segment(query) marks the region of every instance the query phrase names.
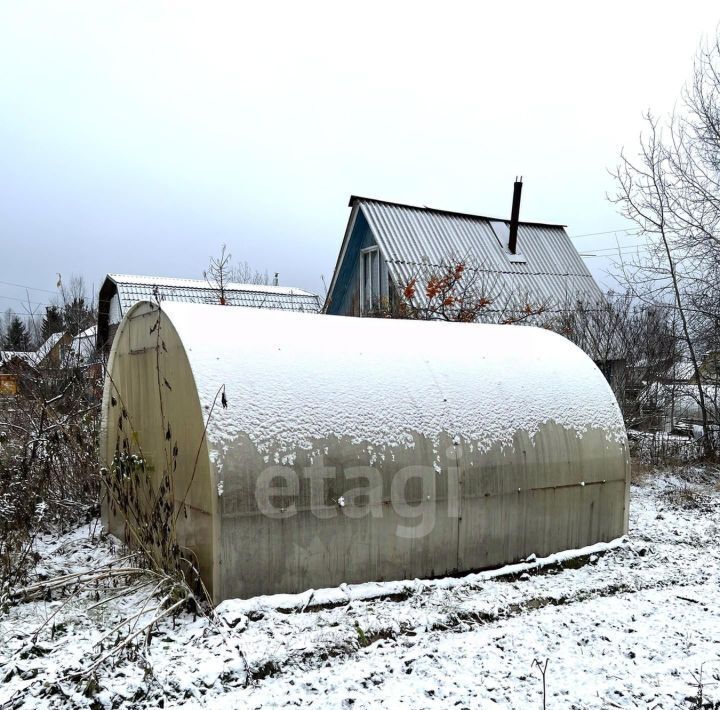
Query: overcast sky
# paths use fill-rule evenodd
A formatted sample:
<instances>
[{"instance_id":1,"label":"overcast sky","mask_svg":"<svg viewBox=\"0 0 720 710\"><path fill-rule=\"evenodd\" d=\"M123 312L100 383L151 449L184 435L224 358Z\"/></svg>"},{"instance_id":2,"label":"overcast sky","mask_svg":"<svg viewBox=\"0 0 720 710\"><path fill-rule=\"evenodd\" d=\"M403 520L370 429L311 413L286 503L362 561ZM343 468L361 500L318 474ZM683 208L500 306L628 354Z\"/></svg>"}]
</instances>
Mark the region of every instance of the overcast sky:
<instances>
[{"instance_id":1,"label":"overcast sky","mask_svg":"<svg viewBox=\"0 0 720 710\"><path fill-rule=\"evenodd\" d=\"M620 146L636 147L643 109L670 110L687 76L699 41L714 33L720 17L718 1L581 3L577 2L366 2L210 3L15 2L0 0L0 281L34 287L29 296L36 308L49 300L59 271L66 280L75 272L97 286L107 272L200 277L210 257L225 241L236 260L280 275L281 283L323 292L321 274L330 280L348 216L348 196L355 194L493 216L509 216L514 176L525 176L521 218L565 223L571 236L627 228L604 195L613 188L607 170L615 165ZM23 310L24 290L0 282L0 309ZM583 254L614 246L615 234L576 239ZM604 284L607 259L589 258L587 263ZM620 234L622 243L637 243L637 238Z\"/></svg>"}]
</instances>

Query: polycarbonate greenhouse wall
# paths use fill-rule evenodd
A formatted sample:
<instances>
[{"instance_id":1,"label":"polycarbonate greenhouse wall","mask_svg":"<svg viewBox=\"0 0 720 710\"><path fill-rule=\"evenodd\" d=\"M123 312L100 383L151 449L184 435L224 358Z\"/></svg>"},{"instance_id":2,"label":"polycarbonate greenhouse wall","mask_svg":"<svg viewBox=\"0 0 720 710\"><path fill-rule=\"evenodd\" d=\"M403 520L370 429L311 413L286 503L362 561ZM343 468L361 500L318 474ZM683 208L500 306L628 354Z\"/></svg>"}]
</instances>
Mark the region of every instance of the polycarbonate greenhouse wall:
<instances>
[{"instance_id":1,"label":"polycarbonate greenhouse wall","mask_svg":"<svg viewBox=\"0 0 720 710\"><path fill-rule=\"evenodd\" d=\"M183 501L177 529L179 543L192 554L215 601L367 581L428 577L479 569L617 538L628 530L629 466L626 435L616 400L603 375L583 352L559 335L528 327L349 318L179 303L156 305L146 302L135 305L121 323L112 348L104 400L103 447L111 476L117 452L141 449L148 483L156 487L170 464L176 505ZM124 534L122 517L105 506L104 520L114 534Z\"/></svg>"}]
</instances>

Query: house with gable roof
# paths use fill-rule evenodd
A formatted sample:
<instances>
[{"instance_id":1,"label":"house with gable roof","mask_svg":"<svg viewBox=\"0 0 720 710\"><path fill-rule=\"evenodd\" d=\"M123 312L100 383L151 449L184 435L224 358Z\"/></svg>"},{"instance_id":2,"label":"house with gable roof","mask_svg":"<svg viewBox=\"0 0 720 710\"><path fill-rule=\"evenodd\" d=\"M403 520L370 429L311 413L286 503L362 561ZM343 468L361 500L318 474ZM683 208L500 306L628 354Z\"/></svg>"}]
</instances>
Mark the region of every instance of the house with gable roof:
<instances>
[{"instance_id":1,"label":"house with gable roof","mask_svg":"<svg viewBox=\"0 0 720 710\"><path fill-rule=\"evenodd\" d=\"M461 263L475 275L474 283L489 303L480 316L483 322L505 323L509 314L519 313L528 306L541 309L545 321L574 309L581 302L586 309L604 304L604 296L571 240L563 224L519 220L522 183L516 180L510 220L412 205L353 195L349 200L350 214L323 310L326 314L352 316L373 315L399 298L405 286L420 275L440 271L449 265ZM608 353L590 352L592 344L590 339L582 346L596 362L618 394L622 388L624 365L620 356L613 353L613 359L607 359ZM416 288L412 297L421 301L426 298L423 288ZM531 325L538 322L530 317L526 322Z\"/></svg>"},{"instance_id":2,"label":"house with gable roof","mask_svg":"<svg viewBox=\"0 0 720 710\"><path fill-rule=\"evenodd\" d=\"M383 300L389 300L415 276L428 268L438 268L454 261L464 261L468 267L483 272L491 301L484 320L500 322L502 313L493 304L502 304L504 310L512 301L546 305L546 311L561 311L580 301L586 304L603 302L603 294L561 224L515 221L416 206L351 195L349 204L351 211L324 308L327 314L360 316L373 312ZM513 213L519 213L519 195L513 207Z\"/></svg>"}]
</instances>

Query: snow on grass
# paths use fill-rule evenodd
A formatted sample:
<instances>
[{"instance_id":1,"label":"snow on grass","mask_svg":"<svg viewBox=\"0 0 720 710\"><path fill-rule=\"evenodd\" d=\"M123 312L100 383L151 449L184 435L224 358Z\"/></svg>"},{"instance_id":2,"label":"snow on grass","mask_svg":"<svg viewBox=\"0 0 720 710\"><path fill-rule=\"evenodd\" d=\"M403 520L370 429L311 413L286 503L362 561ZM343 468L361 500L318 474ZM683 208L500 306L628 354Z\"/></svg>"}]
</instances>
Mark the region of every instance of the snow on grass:
<instances>
[{"instance_id":1,"label":"snow on grass","mask_svg":"<svg viewBox=\"0 0 720 710\"><path fill-rule=\"evenodd\" d=\"M93 645L117 623L140 610L148 592L118 589L78 590L67 598L14 605L0 620L0 705L42 707L308 707L542 707L542 680L533 662L547 660L548 708L695 707L696 677L702 667L705 699L720 700L720 686L713 676L720 673L720 500L714 472L691 468L684 472L648 476L632 489L630 539L557 559L533 560L503 570L440 580L342 586L337 589L226 602L218 608L215 620L187 615L160 624L147 647L144 643L128 658L103 666L95 678L73 679L95 658ZM88 526L58 540L41 540L39 575L52 576L101 564L121 554L111 539L97 540ZM35 641L32 634L54 612L54 616ZM102 598L111 600L91 610Z\"/></svg>"}]
</instances>

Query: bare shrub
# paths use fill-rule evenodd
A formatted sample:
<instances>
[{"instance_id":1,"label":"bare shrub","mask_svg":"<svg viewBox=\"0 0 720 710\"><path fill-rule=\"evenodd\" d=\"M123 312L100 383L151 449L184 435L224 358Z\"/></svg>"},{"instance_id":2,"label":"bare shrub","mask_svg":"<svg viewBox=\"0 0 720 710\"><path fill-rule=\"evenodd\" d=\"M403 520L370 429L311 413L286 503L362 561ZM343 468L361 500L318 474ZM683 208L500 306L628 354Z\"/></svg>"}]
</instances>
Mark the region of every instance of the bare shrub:
<instances>
[{"instance_id":1,"label":"bare shrub","mask_svg":"<svg viewBox=\"0 0 720 710\"><path fill-rule=\"evenodd\" d=\"M25 582L37 558L34 542L40 532L62 532L97 514L99 510L99 486L97 451L102 364L83 343L83 353L73 351L72 337L94 323L94 311L81 278L72 277L67 287L58 281L59 294L55 305L50 307L42 324L36 323L30 313L29 331L49 336L57 332L65 332L52 357L49 350L19 355L2 364L4 377L11 379L13 387L0 392L0 583L7 601L10 589Z\"/></svg>"},{"instance_id":2,"label":"bare shrub","mask_svg":"<svg viewBox=\"0 0 720 710\"><path fill-rule=\"evenodd\" d=\"M488 321L506 324L512 324L531 321L547 310L548 303L534 303L518 294L504 294L497 284L497 276L466 259L448 257L436 265L426 264L416 270L415 274L404 283L391 286L389 298L378 303L369 316L423 320L442 320L456 322L469 322Z\"/></svg>"},{"instance_id":3,"label":"bare shrub","mask_svg":"<svg viewBox=\"0 0 720 710\"><path fill-rule=\"evenodd\" d=\"M23 582L35 559L33 543L38 533L47 530L64 530L97 513L99 490L96 450L97 444L99 403L94 395L98 384L84 367L43 368L16 361L9 369L19 380L19 391L16 396L0 398L0 581L5 588Z\"/></svg>"},{"instance_id":4,"label":"bare shrub","mask_svg":"<svg viewBox=\"0 0 720 710\"><path fill-rule=\"evenodd\" d=\"M699 510L709 512L713 511L713 497L700 492L690 485L686 484L680 486L674 487L664 491L660 494L660 497L674 507L689 510Z\"/></svg>"},{"instance_id":5,"label":"bare shrub","mask_svg":"<svg viewBox=\"0 0 720 710\"><path fill-rule=\"evenodd\" d=\"M199 459L194 458L194 469L186 476L180 477L178 471L180 446L200 448L202 442L178 441L174 434L173 424L165 408L165 392L173 387L167 379L163 363L164 355L167 351L162 332L162 310L158 302L157 317L150 329L150 334L154 336L155 380L160 403L158 427L164 433L162 454L152 467L148 465L142 447L142 432L138 432L132 422L132 416L116 384L108 373L111 414L107 426L116 426L116 446L112 460L106 462L101 471L108 498L109 511L114 516L119 516L124 524L126 541L141 553L143 563L152 571L163 576L173 587L172 601L182 598L188 608L195 610L202 604L210 605L211 599L201 580L197 562L193 553L179 544L177 531L179 518L186 513L186 500L191 484L184 490L176 490L176 479L193 481ZM209 413L208 420L220 398L225 402L224 388L220 389Z\"/></svg>"},{"instance_id":6,"label":"bare shrub","mask_svg":"<svg viewBox=\"0 0 720 710\"><path fill-rule=\"evenodd\" d=\"M262 272L254 268L246 261L237 263L231 270L230 274L232 281L243 284L260 285L270 285L270 278L267 271ZM279 274L275 274L276 278Z\"/></svg>"},{"instance_id":7,"label":"bare shrub","mask_svg":"<svg viewBox=\"0 0 720 710\"><path fill-rule=\"evenodd\" d=\"M702 446L692 439L674 435L659 431L645 432L630 430L628 436L631 456L638 462L649 466L670 465L683 465L702 458L703 453Z\"/></svg>"}]
</instances>

